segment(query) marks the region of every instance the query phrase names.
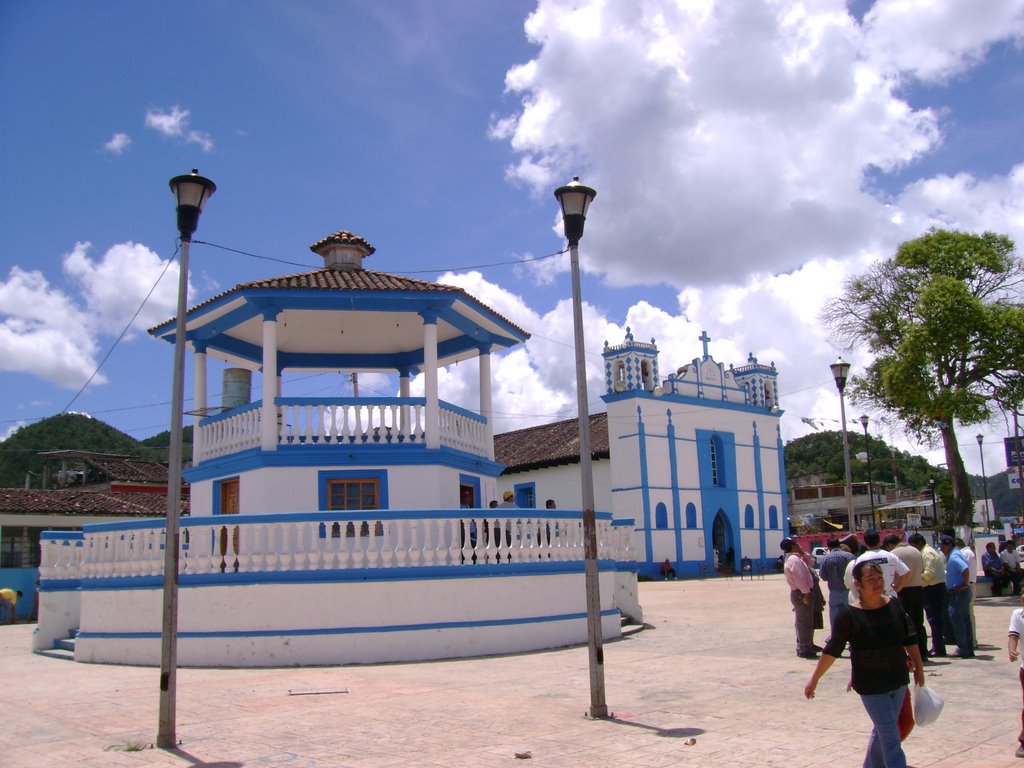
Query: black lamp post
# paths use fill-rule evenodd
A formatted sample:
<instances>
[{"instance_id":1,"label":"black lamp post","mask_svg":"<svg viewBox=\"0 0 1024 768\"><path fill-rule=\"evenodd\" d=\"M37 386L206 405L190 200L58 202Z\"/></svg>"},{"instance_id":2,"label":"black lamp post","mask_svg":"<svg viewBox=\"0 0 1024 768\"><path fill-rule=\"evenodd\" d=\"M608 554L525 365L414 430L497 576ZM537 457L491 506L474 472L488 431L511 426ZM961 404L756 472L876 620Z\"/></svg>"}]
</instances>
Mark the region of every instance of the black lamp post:
<instances>
[{"instance_id":1,"label":"black lamp post","mask_svg":"<svg viewBox=\"0 0 1024 768\"><path fill-rule=\"evenodd\" d=\"M177 223L181 241L174 355L170 433L163 589L163 612L161 646L161 665L157 746L166 749L175 748L177 644L177 627L180 499L182 468L182 432L185 336L189 249L203 206L216 189L216 185L193 169L191 173L170 179L170 187L177 200Z\"/></svg>"},{"instance_id":2,"label":"black lamp post","mask_svg":"<svg viewBox=\"0 0 1024 768\"><path fill-rule=\"evenodd\" d=\"M854 510L852 488L849 445L845 413L845 403L844 392L851 365L839 357L830 366L840 397L842 435L845 473L845 491L847 503L848 523L850 534L855 532Z\"/></svg>"},{"instance_id":3,"label":"black lamp post","mask_svg":"<svg viewBox=\"0 0 1024 768\"><path fill-rule=\"evenodd\" d=\"M985 529L986 533L990 532L989 499L987 484L987 476L985 472L983 445L984 437L982 433L975 436L979 446L979 451L981 462L981 468L983 479L984 503L984 509Z\"/></svg>"},{"instance_id":4,"label":"black lamp post","mask_svg":"<svg viewBox=\"0 0 1024 768\"><path fill-rule=\"evenodd\" d=\"M933 477L928 479L931 495L932 506L934 526L938 527L939 522L937 514L936 493L936 479Z\"/></svg>"},{"instance_id":5,"label":"black lamp post","mask_svg":"<svg viewBox=\"0 0 1024 768\"><path fill-rule=\"evenodd\" d=\"M579 177L574 177L572 182L555 190L554 194L561 205L564 233L569 245L572 287L579 438L583 527L585 550L585 575L591 703L589 715L594 718L604 718L608 716L605 693L597 537L592 466L591 436L589 418L578 252L578 244L583 234L587 210L596 195L595 190L580 183Z\"/></svg>"},{"instance_id":6,"label":"black lamp post","mask_svg":"<svg viewBox=\"0 0 1024 768\"><path fill-rule=\"evenodd\" d=\"M873 526L877 531L878 527L878 522L876 516L873 492L873 487L869 438L868 430L869 418L867 415L861 415L860 420L864 431L866 458L868 477L870 506Z\"/></svg>"}]
</instances>

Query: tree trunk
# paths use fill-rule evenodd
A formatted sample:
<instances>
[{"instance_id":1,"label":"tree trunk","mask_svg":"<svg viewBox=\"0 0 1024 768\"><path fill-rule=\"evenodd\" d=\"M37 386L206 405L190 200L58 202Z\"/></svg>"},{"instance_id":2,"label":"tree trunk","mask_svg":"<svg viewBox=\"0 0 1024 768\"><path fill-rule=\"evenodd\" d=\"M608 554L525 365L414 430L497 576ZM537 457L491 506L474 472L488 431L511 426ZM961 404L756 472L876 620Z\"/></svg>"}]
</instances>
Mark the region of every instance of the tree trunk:
<instances>
[{"instance_id":1,"label":"tree trunk","mask_svg":"<svg viewBox=\"0 0 1024 768\"><path fill-rule=\"evenodd\" d=\"M951 511L955 525L961 525L972 526L974 513L972 496L970 491L968 477L961 457L955 432L950 418L950 426L941 428L941 433L943 441L955 507Z\"/></svg>"}]
</instances>

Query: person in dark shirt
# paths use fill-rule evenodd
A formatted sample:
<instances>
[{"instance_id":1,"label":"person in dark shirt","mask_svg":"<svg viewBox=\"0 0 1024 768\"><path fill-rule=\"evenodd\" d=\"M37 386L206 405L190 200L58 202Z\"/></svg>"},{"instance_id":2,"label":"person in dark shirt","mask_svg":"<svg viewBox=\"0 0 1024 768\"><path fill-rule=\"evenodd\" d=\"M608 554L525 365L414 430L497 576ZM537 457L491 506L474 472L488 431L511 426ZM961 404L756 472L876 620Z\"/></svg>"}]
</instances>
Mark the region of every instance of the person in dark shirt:
<instances>
[{"instance_id":1,"label":"person in dark shirt","mask_svg":"<svg viewBox=\"0 0 1024 768\"><path fill-rule=\"evenodd\" d=\"M844 582L845 572L848 564L855 559L852 553L841 548L838 538L832 538L828 540L829 553L824 557L819 566L819 578L828 585L829 593L828 604L829 612L830 632L842 607L848 604L849 592Z\"/></svg>"},{"instance_id":2,"label":"person in dark shirt","mask_svg":"<svg viewBox=\"0 0 1024 768\"><path fill-rule=\"evenodd\" d=\"M909 677L907 663L908 654L913 663L915 683L920 686L925 684L923 661L918 646L914 626L900 603L885 594L885 579L880 566L869 561L856 563L852 574L860 597L839 612L830 638L804 690L807 699L814 699L817 684L849 642L851 662L851 686L861 696L862 702L873 724L864 764L889 768L906 768L906 758L901 746L898 718L908 692Z\"/></svg>"}]
</instances>

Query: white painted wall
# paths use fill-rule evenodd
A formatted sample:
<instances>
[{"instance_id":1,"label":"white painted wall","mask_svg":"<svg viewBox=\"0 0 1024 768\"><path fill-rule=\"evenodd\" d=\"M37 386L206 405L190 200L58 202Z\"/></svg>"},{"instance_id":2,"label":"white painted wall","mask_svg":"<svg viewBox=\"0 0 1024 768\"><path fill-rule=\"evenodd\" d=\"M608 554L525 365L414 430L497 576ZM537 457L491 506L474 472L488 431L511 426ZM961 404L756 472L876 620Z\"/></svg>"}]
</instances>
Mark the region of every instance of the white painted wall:
<instances>
[{"instance_id":1,"label":"white painted wall","mask_svg":"<svg viewBox=\"0 0 1024 768\"><path fill-rule=\"evenodd\" d=\"M361 470L372 471L386 470L388 478L388 509L458 509L460 500L459 495L460 474L473 475L473 473L435 465L355 467L340 465L335 467L276 467L251 470L239 474L240 510L245 514L315 511L319 509L320 472L335 470L357 472ZM198 517L212 514L214 481L202 480L191 485L191 515ZM483 499L488 499L487 489L489 484L493 495L496 485L495 479L480 476Z\"/></svg>"},{"instance_id":2,"label":"white painted wall","mask_svg":"<svg viewBox=\"0 0 1024 768\"><path fill-rule=\"evenodd\" d=\"M178 662L185 666L227 666L232 667L364 663L423 660L528 651L587 642L584 573L533 573L513 572L484 577L321 582L293 582L183 587L179 594ZM82 591L82 622L76 646L76 661L157 665L160 657L161 589L91 589ZM617 581L615 571L600 572L601 611L612 611L618 598L633 615L641 615L629 573ZM615 611L602 618L602 635L607 641L620 635L620 615Z\"/></svg>"},{"instance_id":3,"label":"white painted wall","mask_svg":"<svg viewBox=\"0 0 1024 768\"><path fill-rule=\"evenodd\" d=\"M504 491L513 490L516 484L532 482L536 484L537 507L542 507L548 498L554 499L558 509L580 509L582 501L580 467L577 463L573 464L502 475L498 479L498 486L496 498L500 501ZM595 505L598 511L611 511L611 466L609 460L597 460L592 463Z\"/></svg>"}]
</instances>

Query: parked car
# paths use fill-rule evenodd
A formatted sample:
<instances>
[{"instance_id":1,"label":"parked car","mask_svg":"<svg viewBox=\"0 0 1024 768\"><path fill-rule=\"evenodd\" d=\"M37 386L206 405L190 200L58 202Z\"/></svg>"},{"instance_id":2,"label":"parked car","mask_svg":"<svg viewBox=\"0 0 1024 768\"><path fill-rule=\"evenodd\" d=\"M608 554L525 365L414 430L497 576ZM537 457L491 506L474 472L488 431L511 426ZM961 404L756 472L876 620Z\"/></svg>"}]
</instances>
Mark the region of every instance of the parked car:
<instances>
[{"instance_id":1,"label":"parked car","mask_svg":"<svg viewBox=\"0 0 1024 768\"><path fill-rule=\"evenodd\" d=\"M821 564L821 560L828 554L828 549L824 547L813 547L811 553L814 559L814 564L816 568Z\"/></svg>"},{"instance_id":2,"label":"parked car","mask_svg":"<svg viewBox=\"0 0 1024 768\"><path fill-rule=\"evenodd\" d=\"M1016 552L1020 557L1024 558L1024 545L1021 545L1016 548Z\"/></svg>"}]
</instances>

